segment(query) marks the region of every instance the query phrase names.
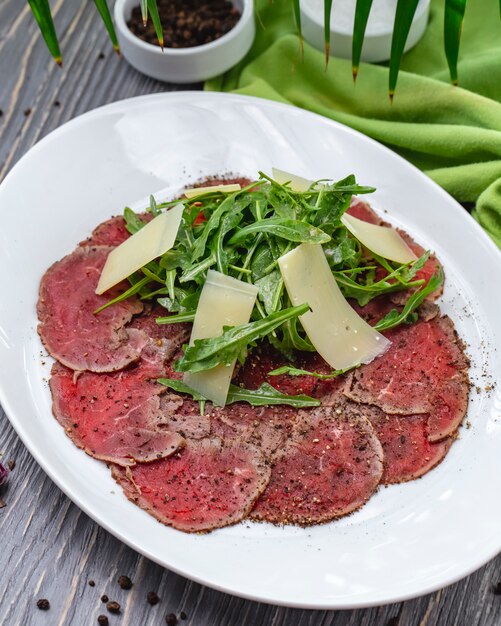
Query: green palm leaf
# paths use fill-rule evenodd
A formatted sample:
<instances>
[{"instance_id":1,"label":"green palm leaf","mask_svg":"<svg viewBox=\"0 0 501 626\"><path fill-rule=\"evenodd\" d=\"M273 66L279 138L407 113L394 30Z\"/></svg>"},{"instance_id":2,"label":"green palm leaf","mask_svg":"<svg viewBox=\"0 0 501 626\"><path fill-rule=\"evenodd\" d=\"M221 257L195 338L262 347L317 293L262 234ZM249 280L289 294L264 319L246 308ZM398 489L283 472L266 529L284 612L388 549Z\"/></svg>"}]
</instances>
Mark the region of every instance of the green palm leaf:
<instances>
[{"instance_id":1,"label":"green palm leaf","mask_svg":"<svg viewBox=\"0 0 501 626\"><path fill-rule=\"evenodd\" d=\"M332 0L324 0L324 32L325 50L325 54L326 68L329 62L330 46L330 27L332 4Z\"/></svg>"},{"instance_id":2,"label":"green palm leaf","mask_svg":"<svg viewBox=\"0 0 501 626\"><path fill-rule=\"evenodd\" d=\"M148 4L147 0L140 0L140 6L143 22L143 24L146 28L148 16Z\"/></svg>"},{"instance_id":3,"label":"green palm leaf","mask_svg":"<svg viewBox=\"0 0 501 626\"><path fill-rule=\"evenodd\" d=\"M462 26L465 10L467 0L446 0L445 4L444 23L444 38L445 52L449 68L451 81L454 85L458 85L458 78L457 65Z\"/></svg>"},{"instance_id":4,"label":"green palm leaf","mask_svg":"<svg viewBox=\"0 0 501 626\"><path fill-rule=\"evenodd\" d=\"M368 20L371 8L372 8L373 0L357 0L355 14L353 35L352 42L352 72L354 81L357 79L358 72L365 33Z\"/></svg>"},{"instance_id":5,"label":"green palm leaf","mask_svg":"<svg viewBox=\"0 0 501 626\"><path fill-rule=\"evenodd\" d=\"M293 13L295 21L299 39L301 52L303 54L304 49L304 45L302 33L301 15L300 6L300 0L292 0L293 8Z\"/></svg>"},{"instance_id":6,"label":"green palm leaf","mask_svg":"<svg viewBox=\"0 0 501 626\"><path fill-rule=\"evenodd\" d=\"M106 0L94 0L96 7L98 10L104 23L114 48L116 52L120 55L120 50L114 25L111 16L108 5Z\"/></svg>"},{"instance_id":7,"label":"green palm leaf","mask_svg":"<svg viewBox=\"0 0 501 626\"><path fill-rule=\"evenodd\" d=\"M401 61L407 39L418 4L419 0L398 0L394 24L391 48L391 54L389 68L389 92L390 100L393 100L394 93L397 82Z\"/></svg>"},{"instance_id":8,"label":"green palm leaf","mask_svg":"<svg viewBox=\"0 0 501 626\"><path fill-rule=\"evenodd\" d=\"M49 5L48 0L28 0L28 3L48 48L55 61L58 65L62 65L62 59L57 36Z\"/></svg>"},{"instance_id":9,"label":"green palm leaf","mask_svg":"<svg viewBox=\"0 0 501 626\"><path fill-rule=\"evenodd\" d=\"M159 14L156 0L147 0L147 5L155 30L158 40L160 46L163 50L164 45L164 41L163 30Z\"/></svg>"}]
</instances>

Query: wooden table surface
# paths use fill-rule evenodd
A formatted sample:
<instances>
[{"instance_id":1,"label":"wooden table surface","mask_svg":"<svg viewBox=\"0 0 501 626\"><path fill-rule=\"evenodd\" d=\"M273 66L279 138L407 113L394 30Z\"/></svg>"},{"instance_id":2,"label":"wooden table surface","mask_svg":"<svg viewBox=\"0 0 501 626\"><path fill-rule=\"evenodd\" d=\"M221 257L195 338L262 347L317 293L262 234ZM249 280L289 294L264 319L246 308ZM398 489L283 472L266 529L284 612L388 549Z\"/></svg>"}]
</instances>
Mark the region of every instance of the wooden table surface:
<instances>
[{"instance_id":1,"label":"wooden table surface","mask_svg":"<svg viewBox=\"0 0 501 626\"><path fill-rule=\"evenodd\" d=\"M98 615L108 613L100 600L102 593L121 604L121 616L109 615L110 624L136 626L164 624L167 613L186 613L185 626L307 626L449 626L490 625L501 624L501 595L494 590L501 577L501 556L465 580L430 596L390 606L356 611L308 611L281 608L235 598L191 582L149 561L127 547L98 526L83 513L49 480L24 447L0 408L0 450L4 460L15 459L8 486L1 496L7 504L0 512L0 626L69 625L75 626L97 624ZM16 0L1 0L0 8L0 182L12 167L39 139L71 118L103 104L133 96L175 89L142 76L113 54L92 3L79 0L56 0L53 4L62 44L65 64L62 71L52 63L37 31L27 5ZM135 584L130 591L122 590L116 582L119 575L128 575ZM146 593L156 591L162 600L154 608L146 602ZM36 600L47 597L52 608L46 612L37 609ZM16 207L0 207L4 212ZM0 371L9 365L1 362Z\"/></svg>"}]
</instances>

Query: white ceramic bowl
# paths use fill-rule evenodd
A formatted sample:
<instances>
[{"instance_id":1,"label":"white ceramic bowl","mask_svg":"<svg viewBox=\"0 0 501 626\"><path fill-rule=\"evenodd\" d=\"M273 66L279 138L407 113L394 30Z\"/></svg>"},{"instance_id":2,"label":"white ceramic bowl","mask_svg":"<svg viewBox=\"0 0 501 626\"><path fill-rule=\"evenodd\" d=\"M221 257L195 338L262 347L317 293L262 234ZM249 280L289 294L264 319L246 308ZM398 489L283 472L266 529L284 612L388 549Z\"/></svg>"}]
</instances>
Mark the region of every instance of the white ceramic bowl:
<instances>
[{"instance_id":1,"label":"white ceramic bowl","mask_svg":"<svg viewBox=\"0 0 501 626\"><path fill-rule=\"evenodd\" d=\"M130 31L127 25L134 7L139 5L139 0L116 0L114 14L119 43L125 59L137 70L153 78L167 82L180 83L192 83L206 80L226 71L241 60L249 50L255 37L255 25L253 9L253 0L232 0L241 13L241 18L232 30L213 42L189 48L164 48L163 52L158 46L144 42Z\"/></svg>"},{"instance_id":2,"label":"white ceramic bowl","mask_svg":"<svg viewBox=\"0 0 501 626\"><path fill-rule=\"evenodd\" d=\"M374 0L368 22L361 57L362 61L371 62L380 62L389 60L391 51L391 43L397 0ZM352 35L356 0L338 0L333 3L331 14L331 43L330 52L331 56L351 59L352 53ZM324 50L324 23L323 0L301 0L302 31L305 40L319 50ZM420 0L405 46L405 52L413 47L423 35L428 21L430 0Z\"/></svg>"}]
</instances>

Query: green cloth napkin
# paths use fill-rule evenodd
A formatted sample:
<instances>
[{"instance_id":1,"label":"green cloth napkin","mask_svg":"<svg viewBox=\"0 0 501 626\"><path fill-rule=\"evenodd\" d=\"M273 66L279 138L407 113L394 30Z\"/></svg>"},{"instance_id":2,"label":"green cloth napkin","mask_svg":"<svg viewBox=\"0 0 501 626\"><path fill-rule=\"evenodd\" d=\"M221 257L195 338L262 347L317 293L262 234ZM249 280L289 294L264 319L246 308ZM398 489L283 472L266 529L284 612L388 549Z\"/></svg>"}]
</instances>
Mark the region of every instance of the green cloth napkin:
<instances>
[{"instance_id":1,"label":"green cloth napkin","mask_svg":"<svg viewBox=\"0 0 501 626\"><path fill-rule=\"evenodd\" d=\"M467 6L460 52L459 75L460 87L450 86L443 46L443 0L432 0L430 21L425 35L418 45L404 56L394 101L391 105L387 93L388 69L380 65L362 64L356 85L352 81L350 61L332 58L326 73L324 54L305 44L304 59L300 55L289 0L255 0L258 19L256 40L250 52L242 62L226 74L207 82L204 88L258 96L296 105L334 119L358 130L387 145L416 165L462 203L476 203L472 214L501 248L501 24L498 0L473 0Z\"/></svg>"}]
</instances>

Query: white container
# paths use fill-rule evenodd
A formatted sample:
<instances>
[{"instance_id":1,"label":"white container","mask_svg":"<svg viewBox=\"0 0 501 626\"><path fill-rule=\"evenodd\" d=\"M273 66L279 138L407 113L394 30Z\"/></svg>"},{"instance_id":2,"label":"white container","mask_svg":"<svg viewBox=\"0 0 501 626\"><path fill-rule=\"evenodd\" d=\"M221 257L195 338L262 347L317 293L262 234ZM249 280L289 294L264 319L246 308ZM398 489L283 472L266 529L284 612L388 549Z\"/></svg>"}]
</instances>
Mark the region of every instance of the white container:
<instances>
[{"instance_id":1,"label":"white container","mask_svg":"<svg viewBox=\"0 0 501 626\"><path fill-rule=\"evenodd\" d=\"M255 37L255 24L253 10L253 0L234 0L234 4L241 12L240 19L233 29L218 39L210 43L188 48L164 48L163 52L158 46L144 42L130 31L127 25L134 7L139 5L139 0L116 0L114 14L118 40L124 57L137 70L155 79L176 83L190 83L204 81L226 71L239 62L249 50Z\"/></svg>"},{"instance_id":2,"label":"white container","mask_svg":"<svg viewBox=\"0 0 501 626\"><path fill-rule=\"evenodd\" d=\"M393 26L397 0L374 0L368 22L361 57L362 61L373 62L387 61L390 57ZM330 29L331 33L331 43L330 52L331 56L352 59L352 38L356 0L333 0ZM301 0L302 29L305 40L319 50L325 50L324 35L324 17L323 0ZM427 24L429 12L430 0L420 0L406 44L405 51L413 47L423 35Z\"/></svg>"}]
</instances>

